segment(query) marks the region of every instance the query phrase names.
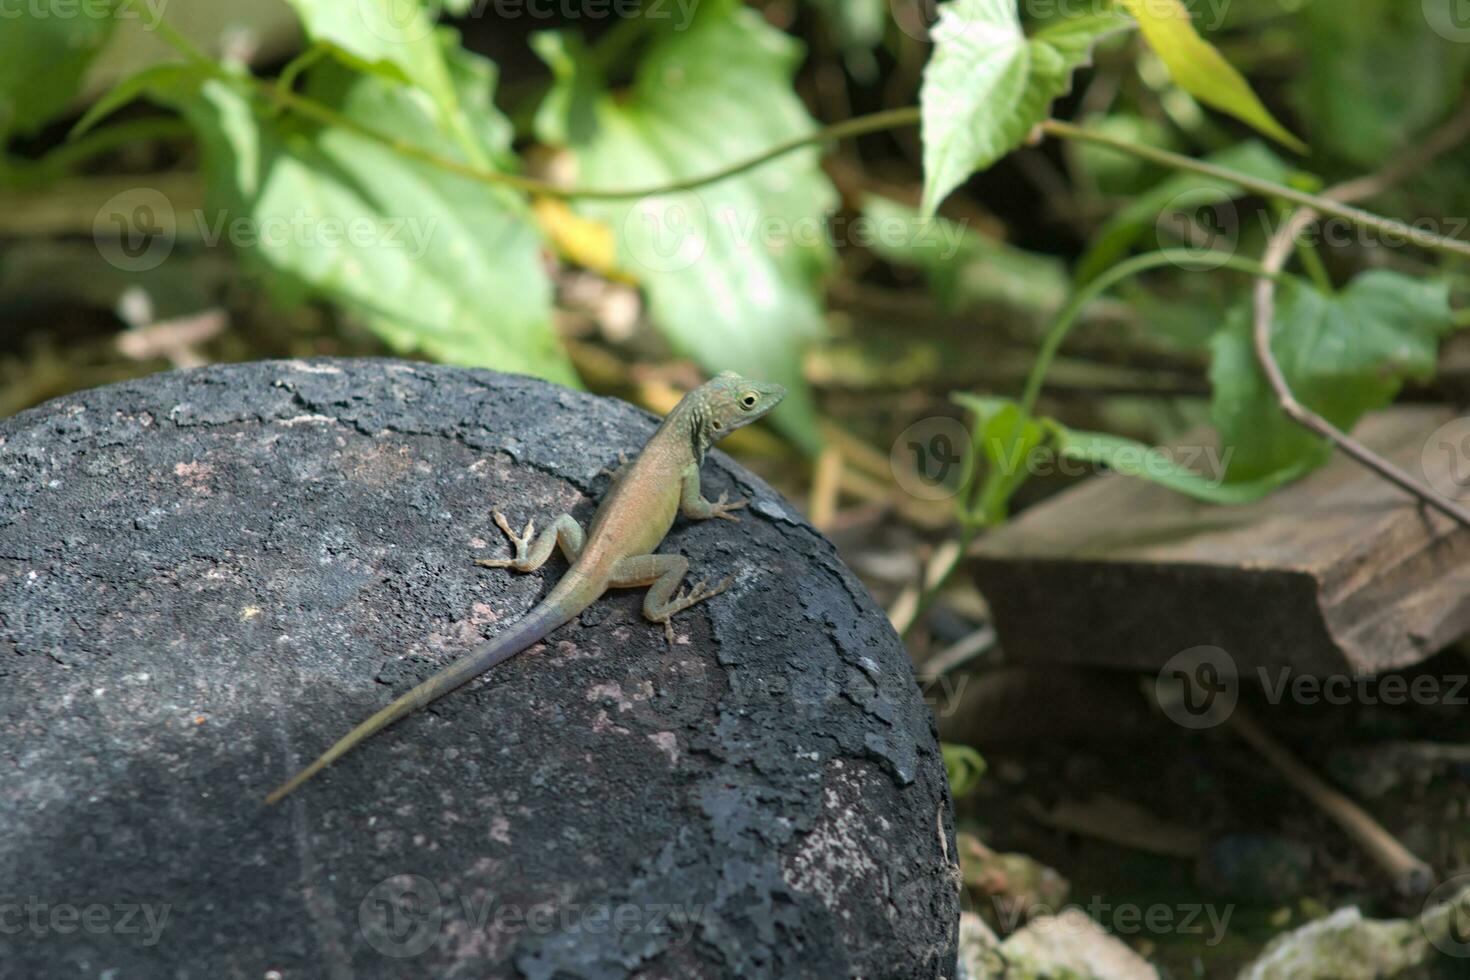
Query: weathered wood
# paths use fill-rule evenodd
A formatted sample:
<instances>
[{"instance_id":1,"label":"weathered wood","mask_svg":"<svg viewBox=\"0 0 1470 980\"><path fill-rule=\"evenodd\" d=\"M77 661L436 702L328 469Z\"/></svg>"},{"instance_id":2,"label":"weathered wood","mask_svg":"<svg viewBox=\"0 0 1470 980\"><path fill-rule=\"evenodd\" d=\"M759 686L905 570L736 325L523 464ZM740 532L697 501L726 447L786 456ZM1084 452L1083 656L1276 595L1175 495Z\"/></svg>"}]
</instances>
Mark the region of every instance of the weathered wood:
<instances>
[{"instance_id":1,"label":"weathered wood","mask_svg":"<svg viewBox=\"0 0 1470 980\"><path fill-rule=\"evenodd\" d=\"M1010 655L1023 662L1065 662L1156 670L1179 652L1205 644L1226 649L1241 671L1287 666L1309 674L1369 674L1416 664L1470 630L1470 534L1341 455L1311 476L1255 504L1228 508L1198 502L1144 481L1111 474L1096 477L1025 512L979 545L979 583L993 608L1001 641ZM1431 437L1456 414L1444 408L1403 407L1375 415L1359 427L1358 437L1409 471L1442 486L1456 487L1452 466L1470 464L1464 451L1429 445Z\"/></svg>"}]
</instances>

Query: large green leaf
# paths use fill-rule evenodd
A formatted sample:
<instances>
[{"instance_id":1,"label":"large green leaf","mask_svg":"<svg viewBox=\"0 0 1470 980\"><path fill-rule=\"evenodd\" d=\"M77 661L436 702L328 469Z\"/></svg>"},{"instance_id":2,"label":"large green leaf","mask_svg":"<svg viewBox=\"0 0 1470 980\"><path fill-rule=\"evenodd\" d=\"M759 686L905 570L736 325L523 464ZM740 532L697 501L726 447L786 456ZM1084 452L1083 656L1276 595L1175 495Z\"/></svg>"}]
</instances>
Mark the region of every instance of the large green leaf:
<instances>
[{"instance_id":1,"label":"large green leaf","mask_svg":"<svg viewBox=\"0 0 1470 980\"><path fill-rule=\"evenodd\" d=\"M87 66L110 36L115 25L113 2L50 6L19 2L9 9L0 9L0 23L5 41L0 62L0 146L13 136L30 134L65 108L74 96Z\"/></svg>"},{"instance_id":2,"label":"large green leaf","mask_svg":"<svg viewBox=\"0 0 1470 980\"><path fill-rule=\"evenodd\" d=\"M1056 258L1028 252L939 217L923 222L916 210L891 199L869 194L863 201L863 213L872 225L870 236L872 251L893 264L919 269L924 274L937 301L945 309L954 312L997 304L1039 317L1053 314L1067 301L1070 286L1063 262Z\"/></svg>"},{"instance_id":3,"label":"large green leaf","mask_svg":"<svg viewBox=\"0 0 1470 980\"><path fill-rule=\"evenodd\" d=\"M1405 378L1425 378L1433 373L1439 339L1453 328L1447 287L1384 270L1365 272L1336 295L1327 296L1306 285L1281 286L1272 338L1272 351L1296 399L1344 431L1350 430L1362 415L1390 404ZM1302 472L1327 460L1331 446L1290 420L1280 409L1256 362L1251 340L1251 312L1247 303L1215 337L1210 375L1214 390L1212 416L1224 444L1233 450L1227 473L1230 482L1259 480L1283 472Z\"/></svg>"},{"instance_id":4,"label":"large green leaf","mask_svg":"<svg viewBox=\"0 0 1470 980\"><path fill-rule=\"evenodd\" d=\"M434 29L438 9L419 0L288 0L298 13L307 35L354 67L421 88L433 102L446 129L454 134L463 152L474 164L485 164L470 133L473 121L460 102L461 93L445 50L450 48Z\"/></svg>"},{"instance_id":5,"label":"large green leaf","mask_svg":"<svg viewBox=\"0 0 1470 980\"><path fill-rule=\"evenodd\" d=\"M1206 104L1232 115L1297 152L1306 152L1307 147L1278 122L1260 101L1245 78L1195 29L1189 11L1180 0L1118 0L1136 18L1145 40L1160 57L1179 86Z\"/></svg>"},{"instance_id":6,"label":"large green leaf","mask_svg":"<svg viewBox=\"0 0 1470 980\"><path fill-rule=\"evenodd\" d=\"M1044 119L1053 100L1070 89L1073 70L1089 62L1096 40L1129 24L1128 18L1113 10L1059 19L1028 39L1022 31L1015 0L954 0L939 7L939 19L933 31L935 47L925 70L920 94L925 183L920 213L929 218L953 189L1021 144L1035 125Z\"/></svg>"},{"instance_id":7,"label":"large green leaf","mask_svg":"<svg viewBox=\"0 0 1470 980\"><path fill-rule=\"evenodd\" d=\"M229 82L196 80L182 70L157 76L150 95L181 110L197 130L204 152L211 208L200 217L206 242L218 237L235 245L281 299L323 298L345 308L399 349L417 350L444 361L532 374L571 384L576 379L551 327L551 291L541 255L541 242L519 196L420 163L346 130L320 127L261 109ZM442 122L410 87L324 61L307 76L307 93L341 113L446 156L464 158L457 140L444 133ZM481 156L493 159L507 155L510 129L503 119L487 115L494 68L475 56L450 48L451 76L466 87L460 96L483 114L473 129Z\"/></svg>"},{"instance_id":8,"label":"large green leaf","mask_svg":"<svg viewBox=\"0 0 1470 980\"><path fill-rule=\"evenodd\" d=\"M725 368L784 384L791 394L772 420L808 449L819 443L814 404L800 369L804 349L823 333L823 314L818 295L819 279L830 263L825 217L836 204L835 192L820 170L816 148L781 157L754 170L692 191L627 201L582 201L578 212L607 225L616 235L621 267L646 288L652 319L674 345L712 372ZM583 185L610 187L647 186L704 173L811 130L814 126L790 84L800 52L796 42L766 24L758 13L730 0L705 0L685 31L659 24L629 91L613 97L599 81L576 77L586 62L552 57L559 81L537 118L539 136L551 143L567 139Z\"/></svg>"}]
</instances>

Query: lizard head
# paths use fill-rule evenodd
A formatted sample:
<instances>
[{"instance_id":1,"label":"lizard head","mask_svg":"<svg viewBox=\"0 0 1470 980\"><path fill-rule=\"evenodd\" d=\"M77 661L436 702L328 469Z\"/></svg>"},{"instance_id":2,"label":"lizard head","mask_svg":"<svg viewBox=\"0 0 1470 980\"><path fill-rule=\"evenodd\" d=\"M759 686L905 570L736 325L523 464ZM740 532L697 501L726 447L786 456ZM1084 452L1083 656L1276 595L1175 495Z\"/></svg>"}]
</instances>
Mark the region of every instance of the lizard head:
<instances>
[{"instance_id":1,"label":"lizard head","mask_svg":"<svg viewBox=\"0 0 1470 980\"><path fill-rule=\"evenodd\" d=\"M733 372L726 370L685 397L691 404L691 415L702 430L700 434L707 445L719 440L733 431L760 419L776 407L786 395L785 387L775 383L748 380Z\"/></svg>"}]
</instances>

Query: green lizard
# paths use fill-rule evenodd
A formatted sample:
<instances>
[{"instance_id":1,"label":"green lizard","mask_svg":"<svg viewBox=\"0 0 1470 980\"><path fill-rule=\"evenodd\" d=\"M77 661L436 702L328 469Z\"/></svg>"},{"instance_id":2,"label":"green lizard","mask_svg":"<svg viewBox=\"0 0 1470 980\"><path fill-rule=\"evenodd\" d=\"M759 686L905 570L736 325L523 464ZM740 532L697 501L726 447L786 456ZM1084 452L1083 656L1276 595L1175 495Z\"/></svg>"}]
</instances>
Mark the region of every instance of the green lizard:
<instances>
[{"instance_id":1,"label":"green lizard","mask_svg":"<svg viewBox=\"0 0 1470 980\"><path fill-rule=\"evenodd\" d=\"M530 572L541 568L557 545L572 565L542 602L513 626L378 711L266 798L267 805L276 803L365 739L541 640L577 616L610 588L650 587L642 607L645 618L664 627L667 642L673 643L672 616L727 589L730 578L709 589L706 580L676 595L690 566L684 556L654 553L680 513L693 520L716 518L739 522L732 512L745 506L745 501L706 500L701 493L699 469L713 442L769 413L786 395L781 385L746 380L732 372L725 372L686 395L667 416L636 459L619 470L586 535L571 515L562 514L537 538L533 521L518 535L498 510L494 520L515 546L515 558L478 560L478 565Z\"/></svg>"}]
</instances>

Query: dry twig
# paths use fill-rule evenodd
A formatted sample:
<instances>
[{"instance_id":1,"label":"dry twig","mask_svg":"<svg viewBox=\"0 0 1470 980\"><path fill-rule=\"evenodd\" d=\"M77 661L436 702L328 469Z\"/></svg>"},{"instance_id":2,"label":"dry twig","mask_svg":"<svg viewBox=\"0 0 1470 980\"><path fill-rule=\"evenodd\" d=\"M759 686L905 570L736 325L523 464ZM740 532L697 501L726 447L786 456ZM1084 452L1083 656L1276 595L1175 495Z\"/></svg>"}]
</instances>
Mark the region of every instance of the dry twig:
<instances>
[{"instance_id":1,"label":"dry twig","mask_svg":"<svg viewBox=\"0 0 1470 980\"><path fill-rule=\"evenodd\" d=\"M1441 495L1344 432L1296 400L1270 348L1275 311L1276 279L1263 277L1256 280L1254 295L1253 345L1257 359L1283 411L1296 423L1334 443L1338 448L1385 479L1462 524L1470 528L1470 510ZM1373 175L1337 185L1321 196L1343 204L1378 195L1470 136L1470 103L1459 113L1422 144ZM1293 214L1271 238L1261 261L1265 271L1273 275L1282 272L1299 236L1319 216L1316 210L1305 206Z\"/></svg>"}]
</instances>

